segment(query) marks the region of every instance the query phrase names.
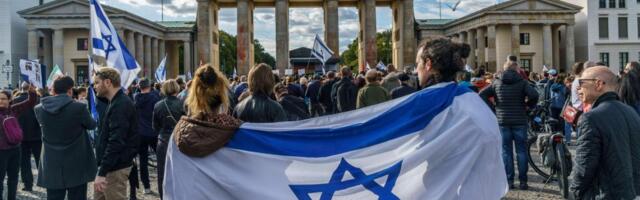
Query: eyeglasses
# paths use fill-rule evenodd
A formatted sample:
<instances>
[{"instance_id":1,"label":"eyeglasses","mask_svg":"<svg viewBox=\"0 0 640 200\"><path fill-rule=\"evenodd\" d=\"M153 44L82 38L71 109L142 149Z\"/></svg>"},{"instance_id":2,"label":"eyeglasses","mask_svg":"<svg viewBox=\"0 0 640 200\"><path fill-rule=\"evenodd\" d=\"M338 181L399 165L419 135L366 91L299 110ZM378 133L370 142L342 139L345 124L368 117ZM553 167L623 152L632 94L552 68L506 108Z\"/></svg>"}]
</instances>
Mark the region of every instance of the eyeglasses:
<instances>
[{"instance_id":1,"label":"eyeglasses","mask_svg":"<svg viewBox=\"0 0 640 200\"><path fill-rule=\"evenodd\" d=\"M580 87L587 81L595 81L593 82L597 81L601 81L603 84L606 83L598 79L578 79L578 86L580 86Z\"/></svg>"}]
</instances>

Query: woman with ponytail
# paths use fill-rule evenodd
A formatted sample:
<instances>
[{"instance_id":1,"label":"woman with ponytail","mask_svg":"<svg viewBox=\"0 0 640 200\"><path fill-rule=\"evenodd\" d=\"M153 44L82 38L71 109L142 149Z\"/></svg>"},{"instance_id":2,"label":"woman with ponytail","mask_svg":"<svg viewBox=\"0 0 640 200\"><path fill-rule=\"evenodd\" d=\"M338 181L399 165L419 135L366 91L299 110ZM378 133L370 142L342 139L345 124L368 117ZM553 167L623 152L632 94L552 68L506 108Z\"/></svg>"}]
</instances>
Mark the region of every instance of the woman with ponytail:
<instances>
[{"instance_id":1,"label":"woman with ponytail","mask_svg":"<svg viewBox=\"0 0 640 200\"><path fill-rule=\"evenodd\" d=\"M192 81L188 96L185 102L187 112L185 116L181 117L174 130L172 138L180 151L187 156L196 157L204 157L209 155L222 147L228 142L240 125L240 121L227 114L229 109L228 86L228 82L226 78L219 70L208 64L198 68Z\"/></svg>"}]
</instances>

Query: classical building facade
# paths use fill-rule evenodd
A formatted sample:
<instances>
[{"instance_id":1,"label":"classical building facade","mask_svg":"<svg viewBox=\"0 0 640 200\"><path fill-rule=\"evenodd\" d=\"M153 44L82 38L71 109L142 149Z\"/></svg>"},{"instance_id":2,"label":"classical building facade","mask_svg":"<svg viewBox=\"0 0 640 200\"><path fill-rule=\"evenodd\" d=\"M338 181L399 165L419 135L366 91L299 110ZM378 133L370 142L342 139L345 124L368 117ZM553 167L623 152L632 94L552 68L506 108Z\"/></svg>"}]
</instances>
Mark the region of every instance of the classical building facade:
<instances>
[{"instance_id":1,"label":"classical building facade","mask_svg":"<svg viewBox=\"0 0 640 200\"><path fill-rule=\"evenodd\" d=\"M58 0L17 12L26 20L27 52L26 59L38 59L50 69L56 65L60 66L64 73L71 76L80 83L86 82L88 61L88 56L92 44L89 38L90 22L90 6L88 1L82 0ZM139 76L153 77L153 73L163 57L167 55L167 75L172 78L180 75L179 68L185 72L193 70L193 37L195 22L153 22L125 11L104 5L103 8L118 31L121 38L143 69ZM179 55L182 49L183 54Z\"/></svg>"},{"instance_id":2,"label":"classical building facade","mask_svg":"<svg viewBox=\"0 0 640 200\"><path fill-rule=\"evenodd\" d=\"M577 57L585 60L600 61L607 65L615 72L621 71L628 62L640 60L640 1L636 0L564 0L585 7L578 15L576 21L579 32L578 39L584 41L584 47L581 48L582 52Z\"/></svg>"},{"instance_id":3,"label":"classical building facade","mask_svg":"<svg viewBox=\"0 0 640 200\"><path fill-rule=\"evenodd\" d=\"M508 55L517 55L522 67L530 71L541 72L545 65L549 68L555 68L565 71L571 67L575 61L575 41L574 34L575 16L582 8L572 4L556 0L512 0L491 6L457 19L451 20L416 20L418 24L416 28L420 40L434 36L446 36L470 45L472 50L471 54L467 61L472 66L486 66L489 71L502 71L502 66Z\"/></svg>"},{"instance_id":4,"label":"classical building facade","mask_svg":"<svg viewBox=\"0 0 640 200\"><path fill-rule=\"evenodd\" d=\"M414 25L414 12L412 0L197 0L197 28L198 51L197 60L209 62L218 67L220 62L218 38L219 34L218 13L220 8L232 7L237 9L237 68L238 74L247 74L250 68L254 66L253 43L253 12L255 7L275 7L276 35L276 67L282 73L289 65L289 7L323 7L325 14L325 41L330 49L334 52L339 52L339 38L338 7L357 7L360 19L359 48L359 67L363 70L367 63L371 66L375 66L377 62L376 37L376 6L391 6L393 14L393 63L401 68L405 66L415 66L415 51L416 45Z\"/></svg>"}]
</instances>

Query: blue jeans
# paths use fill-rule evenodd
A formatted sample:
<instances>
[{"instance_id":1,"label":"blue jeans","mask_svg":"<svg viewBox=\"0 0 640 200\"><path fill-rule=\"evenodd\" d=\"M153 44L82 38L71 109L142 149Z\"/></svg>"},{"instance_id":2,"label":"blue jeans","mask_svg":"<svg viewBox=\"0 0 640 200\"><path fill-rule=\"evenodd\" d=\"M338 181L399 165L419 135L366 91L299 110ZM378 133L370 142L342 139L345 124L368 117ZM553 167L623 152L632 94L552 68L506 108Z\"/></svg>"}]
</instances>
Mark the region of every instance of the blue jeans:
<instances>
[{"instance_id":1,"label":"blue jeans","mask_svg":"<svg viewBox=\"0 0 640 200\"><path fill-rule=\"evenodd\" d=\"M514 169L513 148L513 143L515 142L516 151L519 177L518 178L521 184L527 183L528 160L527 149L527 126L500 126L500 129L502 137L503 147L502 156L509 184L513 184L515 175Z\"/></svg>"},{"instance_id":2,"label":"blue jeans","mask_svg":"<svg viewBox=\"0 0 640 200\"><path fill-rule=\"evenodd\" d=\"M572 128L571 124L565 122L564 131L565 143L569 144L571 141L572 137L571 133L572 135Z\"/></svg>"}]
</instances>

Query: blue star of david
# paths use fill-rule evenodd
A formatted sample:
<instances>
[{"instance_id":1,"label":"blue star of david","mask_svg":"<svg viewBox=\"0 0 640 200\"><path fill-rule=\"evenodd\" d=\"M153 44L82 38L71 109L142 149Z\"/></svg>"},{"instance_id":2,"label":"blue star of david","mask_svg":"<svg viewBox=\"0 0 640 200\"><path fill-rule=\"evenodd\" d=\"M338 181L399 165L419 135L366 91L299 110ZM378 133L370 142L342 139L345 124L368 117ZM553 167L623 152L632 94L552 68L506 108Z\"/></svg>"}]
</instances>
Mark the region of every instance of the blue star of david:
<instances>
[{"instance_id":1,"label":"blue star of david","mask_svg":"<svg viewBox=\"0 0 640 200\"><path fill-rule=\"evenodd\" d=\"M316 193L320 192L321 194L320 200L331 200L335 192L337 191L346 189L361 185L378 196L380 200L399 200L399 197L392 193L393 188L399 175L402 164L402 161L401 161L386 169L369 175L366 175L362 170L351 165L343 158L334 172L329 182L325 184L297 185L290 185L290 187L299 200L311 200L310 193ZM388 176L385 184L382 186L374 181L379 178L384 176ZM353 176L354 179L342 181L344 176L347 171Z\"/></svg>"},{"instance_id":2,"label":"blue star of david","mask_svg":"<svg viewBox=\"0 0 640 200\"><path fill-rule=\"evenodd\" d=\"M107 48L105 49L104 50L106 54L105 58L108 59L109 57L109 53L116 50L115 46L113 45L112 38L113 38L112 35L108 35L102 34L102 39L107 42Z\"/></svg>"}]
</instances>

